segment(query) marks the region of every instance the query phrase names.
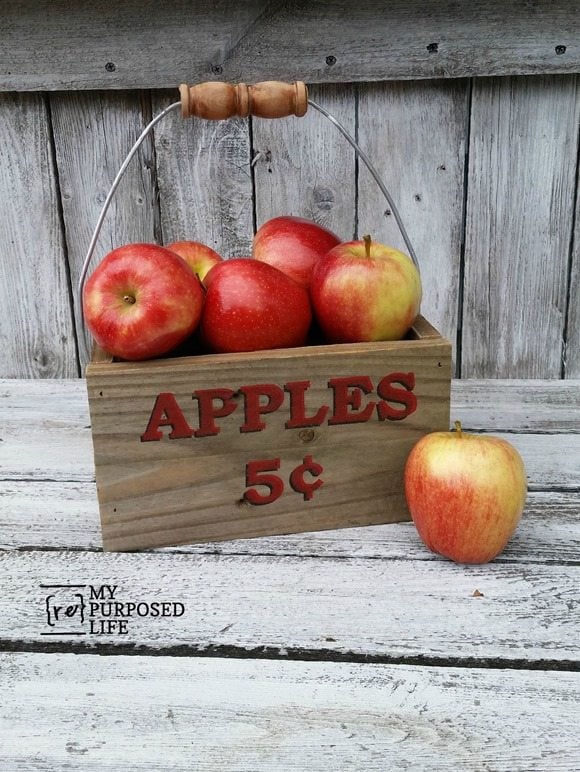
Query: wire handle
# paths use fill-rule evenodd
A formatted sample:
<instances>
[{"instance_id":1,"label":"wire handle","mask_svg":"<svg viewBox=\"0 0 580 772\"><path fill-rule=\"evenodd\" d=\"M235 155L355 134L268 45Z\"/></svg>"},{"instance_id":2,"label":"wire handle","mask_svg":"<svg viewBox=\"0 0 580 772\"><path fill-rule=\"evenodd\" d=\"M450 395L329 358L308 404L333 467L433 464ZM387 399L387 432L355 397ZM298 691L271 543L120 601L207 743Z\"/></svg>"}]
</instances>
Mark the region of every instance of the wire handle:
<instances>
[{"instance_id":1,"label":"wire handle","mask_svg":"<svg viewBox=\"0 0 580 772\"><path fill-rule=\"evenodd\" d=\"M129 164L145 139L157 124L171 112L181 107L183 117L195 116L213 120L220 120L235 116L244 117L251 114L258 117L273 118L294 115L300 117L304 115L309 105L326 117L340 132L354 149L357 156L362 160L378 186L390 207L410 257L419 271L419 264L415 252L396 206L382 179L366 154L342 124L324 108L308 97L306 85L299 81L292 84L269 81L253 85L212 82L189 86L182 84L179 89L181 100L170 105L153 118L143 130L127 155L112 184L97 221L80 274L77 290L77 301L79 310L83 308L83 290L88 270L104 220L115 192Z\"/></svg>"}]
</instances>

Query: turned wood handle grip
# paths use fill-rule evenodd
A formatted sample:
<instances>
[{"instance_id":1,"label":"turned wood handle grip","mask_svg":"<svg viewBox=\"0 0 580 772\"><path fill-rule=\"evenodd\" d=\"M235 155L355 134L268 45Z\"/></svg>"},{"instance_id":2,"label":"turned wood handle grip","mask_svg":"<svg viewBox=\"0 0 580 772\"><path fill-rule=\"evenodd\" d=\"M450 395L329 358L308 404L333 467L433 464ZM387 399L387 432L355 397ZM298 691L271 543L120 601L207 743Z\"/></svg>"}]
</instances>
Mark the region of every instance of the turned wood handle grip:
<instances>
[{"instance_id":1,"label":"turned wood handle grip","mask_svg":"<svg viewBox=\"0 0 580 772\"><path fill-rule=\"evenodd\" d=\"M268 81L250 85L242 83L234 84L223 82L206 82L191 86L182 83L179 88L181 99L182 117L186 118L194 116L212 120L220 120L232 117L246 117L251 115L263 118L278 118L294 115L300 117L306 113L308 104L308 96L306 84L298 80L292 84L276 81Z\"/></svg>"}]
</instances>

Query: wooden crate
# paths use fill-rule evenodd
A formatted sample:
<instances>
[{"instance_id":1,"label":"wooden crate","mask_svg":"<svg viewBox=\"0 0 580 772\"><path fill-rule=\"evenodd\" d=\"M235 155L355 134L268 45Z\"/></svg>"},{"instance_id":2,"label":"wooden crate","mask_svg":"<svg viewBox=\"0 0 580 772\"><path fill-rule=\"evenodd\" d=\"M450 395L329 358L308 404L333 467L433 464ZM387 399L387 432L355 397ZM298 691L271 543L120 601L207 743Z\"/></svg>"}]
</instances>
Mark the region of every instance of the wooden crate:
<instances>
[{"instance_id":1,"label":"wooden crate","mask_svg":"<svg viewBox=\"0 0 580 772\"><path fill-rule=\"evenodd\" d=\"M132 363L116 361L96 350L86 371L104 549L116 551L394 522L409 519L403 492L403 466L413 444L428 431L449 429L451 344L420 316L405 341L315 346L252 353L189 356Z\"/></svg>"}]
</instances>

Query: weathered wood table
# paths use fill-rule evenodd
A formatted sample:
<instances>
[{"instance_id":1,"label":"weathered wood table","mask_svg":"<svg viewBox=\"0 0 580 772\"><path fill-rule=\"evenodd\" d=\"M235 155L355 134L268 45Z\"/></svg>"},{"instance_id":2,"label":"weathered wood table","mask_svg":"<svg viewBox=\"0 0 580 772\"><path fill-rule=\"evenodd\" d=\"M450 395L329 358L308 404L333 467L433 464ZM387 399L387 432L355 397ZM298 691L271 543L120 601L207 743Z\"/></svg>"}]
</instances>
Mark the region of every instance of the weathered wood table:
<instances>
[{"instance_id":1,"label":"weathered wood table","mask_svg":"<svg viewBox=\"0 0 580 772\"><path fill-rule=\"evenodd\" d=\"M580 769L579 701L580 693L580 381L454 381L451 417L461 419L466 430L491 431L508 437L523 455L529 475L529 497L522 523L503 555L486 566L461 566L438 558L422 548L412 523L168 549L138 554L103 554L101 549L85 382L0 380L0 769L5 770L286 770L554 770Z\"/></svg>"}]
</instances>

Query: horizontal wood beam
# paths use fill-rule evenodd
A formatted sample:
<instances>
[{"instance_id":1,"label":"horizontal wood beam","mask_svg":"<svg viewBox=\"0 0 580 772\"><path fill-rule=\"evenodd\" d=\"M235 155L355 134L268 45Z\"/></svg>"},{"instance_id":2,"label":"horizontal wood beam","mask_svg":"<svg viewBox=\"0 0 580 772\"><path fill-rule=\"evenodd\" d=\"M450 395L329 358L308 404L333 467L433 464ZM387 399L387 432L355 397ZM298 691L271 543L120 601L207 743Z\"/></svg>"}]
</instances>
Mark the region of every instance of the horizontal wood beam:
<instances>
[{"instance_id":1,"label":"horizontal wood beam","mask_svg":"<svg viewBox=\"0 0 580 772\"><path fill-rule=\"evenodd\" d=\"M240 4L229 0L170 0L161 4L154 0L128 0L122 3L96 2L74 4L62 0L0 0L0 90L40 90L154 88L174 87L183 81L220 80L301 79L311 83L580 72L580 5L578 0L535 0L523 4L515 0L491 0L477 5L468 0L445 0L427 4L418 0L395 0L387 4L376 0L360 0L355 4L343 0L288 3L251 0Z\"/></svg>"}]
</instances>

